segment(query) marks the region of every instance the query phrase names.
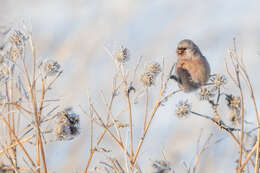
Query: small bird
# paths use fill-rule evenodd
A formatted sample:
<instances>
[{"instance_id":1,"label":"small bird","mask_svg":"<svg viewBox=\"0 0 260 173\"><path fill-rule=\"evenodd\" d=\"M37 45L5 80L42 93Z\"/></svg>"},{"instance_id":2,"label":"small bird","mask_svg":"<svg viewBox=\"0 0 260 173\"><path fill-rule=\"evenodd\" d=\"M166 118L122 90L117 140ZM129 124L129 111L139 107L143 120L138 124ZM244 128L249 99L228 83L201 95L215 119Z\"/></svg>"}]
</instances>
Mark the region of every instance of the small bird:
<instances>
[{"instance_id":1,"label":"small bird","mask_svg":"<svg viewBox=\"0 0 260 173\"><path fill-rule=\"evenodd\" d=\"M178 82L180 90L181 88L185 92L190 92L195 90L206 84L210 76L210 67L208 62L206 58L203 56L198 47L193 41L187 39L183 39L185 40L180 41L177 47L177 48L176 52L178 56L178 60L176 66L176 75L178 76L171 76L171 78L176 80Z\"/></svg>"}]
</instances>

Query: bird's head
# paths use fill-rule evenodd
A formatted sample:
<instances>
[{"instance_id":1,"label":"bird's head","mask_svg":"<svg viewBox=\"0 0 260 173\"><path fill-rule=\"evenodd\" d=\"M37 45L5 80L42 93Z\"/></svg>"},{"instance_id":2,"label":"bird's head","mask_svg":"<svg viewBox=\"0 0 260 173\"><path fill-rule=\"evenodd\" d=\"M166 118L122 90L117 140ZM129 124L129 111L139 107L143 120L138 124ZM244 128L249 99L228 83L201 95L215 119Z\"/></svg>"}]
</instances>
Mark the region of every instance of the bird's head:
<instances>
[{"instance_id":1,"label":"bird's head","mask_svg":"<svg viewBox=\"0 0 260 173\"><path fill-rule=\"evenodd\" d=\"M177 47L177 48L176 52L178 56L186 56L191 57L195 54L200 53L200 51L198 47L193 41L187 39L183 39L185 40L180 41Z\"/></svg>"}]
</instances>

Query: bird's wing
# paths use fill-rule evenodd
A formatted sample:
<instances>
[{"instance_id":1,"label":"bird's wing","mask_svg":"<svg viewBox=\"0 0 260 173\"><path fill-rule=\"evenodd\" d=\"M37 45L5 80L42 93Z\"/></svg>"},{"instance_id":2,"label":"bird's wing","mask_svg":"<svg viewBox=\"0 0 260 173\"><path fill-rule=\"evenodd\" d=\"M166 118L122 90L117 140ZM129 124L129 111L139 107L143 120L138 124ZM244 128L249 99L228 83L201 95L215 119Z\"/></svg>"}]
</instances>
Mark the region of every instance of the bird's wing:
<instances>
[{"instance_id":1,"label":"bird's wing","mask_svg":"<svg viewBox=\"0 0 260 173\"><path fill-rule=\"evenodd\" d=\"M178 67L176 71L177 73L178 78L179 76L180 83L184 90L189 91L191 91L195 89L199 88L200 84L199 86L199 83L194 82L194 80L192 80L192 78L188 70L184 69L186 68L179 67L179 69Z\"/></svg>"},{"instance_id":2,"label":"bird's wing","mask_svg":"<svg viewBox=\"0 0 260 173\"><path fill-rule=\"evenodd\" d=\"M192 81L199 83L202 83L200 84L207 82L207 81L209 77L210 69L209 71L209 66L207 60L204 58L200 57L198 58L194 58L193 60L187 61L182 64L182 68L187 70L190 74L192 79Z\"/></svg>"}]
</instances>

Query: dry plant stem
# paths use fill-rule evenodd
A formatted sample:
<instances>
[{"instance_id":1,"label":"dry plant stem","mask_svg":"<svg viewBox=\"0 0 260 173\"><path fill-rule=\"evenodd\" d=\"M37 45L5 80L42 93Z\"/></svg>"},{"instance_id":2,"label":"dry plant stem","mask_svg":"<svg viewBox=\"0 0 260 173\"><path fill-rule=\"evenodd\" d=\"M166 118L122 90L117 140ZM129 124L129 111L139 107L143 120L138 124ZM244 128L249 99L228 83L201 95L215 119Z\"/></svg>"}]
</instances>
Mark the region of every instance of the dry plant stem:
<instances>
[{"instance_id":1,"label":"dry plant stem","mask_svg":"<svg viewBox=\"0 0 260 173\"><path fill-rule=\"evenodd\" d=\"M146 98L145 102L146 100L145 105L145 110L144 123L144 131L146 126L147 121L148 111L148 103L149 105L148 100L149 102L148 97L148 87L146 87L145 94L145 100Z\"/></svg>"},{"instance_id":2,"label":"dry plant stem","mask_svg":"<svg viewBox=\"0 0 260 173\"><path fill-rule=\"evenodd\" d=\"M242 76L246 82L249 90L252 102L253 102L254 108L256 115L257 124L258 130L257 134L256 151L256 156L255 173L257 173L259 170L259 153L260 135L260 131L259 126L260 124L258 110L256 104L256 103L252 86L248 75L244 65L243 66L243 62L242 55L240 59L237 53L235 43L235 38L234 40L234 52L230 51L230 58L234 69L238 70L239 68L239 71ZM227 61L226 63L226 70L227 70L229 75L232 79L234 82L234 83L238 85L237 83L232 76L227 67ZM242 169L239 171L242 171L243 167L241 165ZM251 153L254 148L249 152ZM236 74L237 76L237 73Z\"/></svg>"},{"instance_id":3,"label":"dry plant stem","mask_svg":"<svg viewBox=\"0 0 260 173\"><path fill-rule=\"evenodd\" d=\"M45 96L45 81L46 80L42 79L42 87L41 92L42 90L41 96L41 100L39 108L39 112L37 118L38 116L38 121L40 125L41 119L41 118L43 107L44 100ZM41 138L38 134L36 137L36 142L37 158L37 165L40 166L40 154L39 156L40 151L39 153L40 141L42 139L38 139Z\"/></svg>"},{"instance_id":4,"label":"dry plant stem","mask_svg":"<svg viewBox=\"0 0 260 173\"><path fill-rule=\"evenodd\" d=\"M129 94L130 94L128 90L129 89L128 86L127 82L124 75L122 75L122 80L124 81L125 87L125 94L127 102L129 114L129 118L130 134L130 154L132 158L133 156L133 130L132 115L132 111L130 99Z\"/></svg>"},{"instance_id":5,"label":"dry plant stem","mask_svg":"<svg viewBox=\"0 0 260 173\"><path fill-rule=\"evenodd\" d=\"M202 154L210 147L209 144L210 141L213 136L213 134L209 134L211 135L208 137L201 150L199 152L199 148L197 151L197 152L193 166L192 172L195 173L199 162L199 160ZM200 136L197 143L197 147L198 149L199 147L199 143L201 136Z\"/></svg>"},{"instance_id":6,"label":"dry plant stem","mask_svg":"<svg viewBox=\"0 0 260 173\"><path fill-rule=\"evenodd\" d=\"M92 152L93 149L93 115L91 112L91 130L90 143L90 148Z\"/></svg>"},{"instance_id":7,"label":"dry plant stem","mask_svg":"<svg viewBox=\"0 0 260 173\"><path fill-rule=\"evenodd\" d=\"M258 128L257 133L257 141L256 146L257 144L256 159L256 163L255 172L258 172L259 168L259 154L260 150L259 152L260 140L260 123L258 110L256 104L255 96L254 95L253 88L249 79L249 77L246 71L242 66L243 65L239 64L240 65L240 69L242 69L243 73L245 76L248 87L250 91L250 96L254 106L255 114L256 112L257 128Z\"/></svg>"},{"instance_id":8,"label":"dry plant stem","mask_svg":"<svg viewBox=\"0 0 260 173\"><path fill-rule=\"evenodd\" d=\"M30 86L30 93L32 101L33 109L34 109L34 113L36 125L37 135L36 140L37 138L36 143L37 145L36 146L37 156L38 158L40 154L39 153L39 148L37 147L40 147L40 150L43 164L44 172L47 173L47 168L45 159L45 155L44 151L43 144L41 136L40 124L40 120L37 109L37 105L36 96L34 95L33 86Z\"/></svg>"},{"instance_id":9,"label":"dry plant stem","mask_svg":"<svg viewBox=\"0 0 260 173\"><path fill-rule=\"evenodd\" d=\"M241 118L241 128L240 143L240 154L239 163L239 167L241 167L242 160L243 154L243 147L244 131L244 100L243 91L242 91L240 79L239 74L239 67L237 66L236 70L236 74L238 86L240 92L241 104L241 108L240 112ZM242 172L243 170L241 169L240 171Z\"/></svg>"},{"instance_id":10,"label":"dry plant stem","mask_svg":"<svg viewBox=\"0 0 260 173\"><path fill-rule=\"evenodd\" d=\"M236 52L236 48L235 39L234 40L234 48L235 58L232 53L230 57L231 58L233 66L235 70L236 78L237 87L238 87L240 93L241 105L240 113L241 119L241 126L240 143L240 152L238 168L239 168L238 171L241 172L244 170L242 169L240 169L242 163L243 155L243 151L242 153L243 147L244 131L244 99L243 92L241 87L240 74L240 70L239 66L237 62L238 62L238 57ZM235 64L233 59L235 59L237 64Z\"/></svg>"},{"instance_id":11,"label":"dry plant stem","mask_svg":"<svg viewBox=\"0 0 260 173\"><path fill-rule=\"evenodd\" d=\"M30 115L33 115L33 113L22 106L16 102L12 103L5 103L8 104L14 105L20 112L22 110L23 111Z\"/></svg>"},{"instance_id":12,"label":"dry plant stem","mask_svg":"<svg viewBox=\"0 0 260 173\"><path fill-rule=\"evenodd\" d=\"M113 139L120 147L126 155L131 162L131 156L127 150L127 149L121 140L117 139L118 138L114 136L114 135L104 123L101 117L97 112L94 107L93 104L90 104L90 106L93 110L95 114L101 123L101 125L100 126L104 128ZM130 171L133 171L134 165L133 166L131 170L130 168ZM134 166L137 167L138 167L138 165Z\"/></svg>"},{"instance_id":13,"label":"dry plant stem","mask_svg":"<svg viewBox=\"0 0 260 173\"><path fill-rule=\"evenodd\" d=\"M164 92L167 85L166 84L164 88L163 86L163 88L160 92L160 94L154 107L152 111L149 119L146 126L145 126L141 139L140 139L134 155L132 160L132 164L135 164L137 158L145 138L150 126L153 119L157 111L160 106L164 101L165 100L169 97L180 91L180 90L175 91L171 93L162 99L163 95Z\"/></svg>"},{"instance_id":14,"label":"dry plant stem","mask_svg":"<svg viewBox=\"0 0 260 173\"><path fill-rule=\"evenodd\" d=\"M14 132L15 134L15 126L14 119L14 115L11 110L11 106L9 103L7 106L8 115L7 119L8 117L8 122L11 128L12 128ZM13 86L9 87L9 83L11 82L7 81L5 84L6 95L7 101L8 102L12 101L11 100L12 94L11 95L12 91L12 87ZM17 166L16 153L15 148L13 148L11 149L12 153L12 157L11 155L12 160L12 164L13 162L15 166ZM9 129L8 132L9 130L9 135L10 145L14 144L13 143L13 136L11 131ZM10 90L8 89L11 88ZM11 122L12 120L12 124Z\"/></svg>"},{"instance_id":15,"label":"dry plant stem","mask_svg":"<svg viewBox=\"0 0 260 173\"><path fill-rule=\"evenodd\" d=\"M91 148L89 157L87 162L86 167L84 171L84 173L87 173L89 167L92 159L94 155L95 151L97 151L97 148L98 146L101 142L107 131L107 130L104 129L104 131L102 133L99 137L97 141L97 143L95 147L93 148L92 144L91 147L92 146ZM113 90L112 95L109 102L107 110L106 125L106 127L109 123L110 114L114 98L115 98L115 93L116 93L118 88L115 88L114 86L114 92ZM92 119L91 117L91 123L93 123L93 118L91 115ZM93 137L91 137L92 139L93 141ZM91 134L93 133L92 131ZM93 145L93 142L91 142L92 143Z\"/></svg>"},{"instance_id":16,"label":"dry plant stem","mask_svg":"<svg viewBox=\"0 0 260 173\"><path fill-rule=\"evenodd\" d=\"M126 78L125 73L124 75L122 64L121 64L117 62L116 61L114 57L110 51L105 47L106 52L110 55L115 63L120 74L125 88L125 96L127 101L129 116L130 135L130 154L132 158L133 156L133 130L132 115L132 111L130 99L129 94L130 94L129 92L129 88Z\"/></svg>"},{"instance_id":17,"label":"dry plant stem","mask_svg":"<svg viewBox=\"0 0 260 173\"><path fill-rule=\"evenodd\" d=\"M9 168L13 171L11 172L15 171L15 173L18 173L18 171L16 167L13 162L12 156L10 156L10 154L6 151L5 150L5 155L6 157L9 161L12 166ZM1 168L1 170L2 170L2 169Z\"/></svg>"},{"instance_id":18,"label":"dry plant stem","mask_svg":"<svg viewBox=\"0 0 260 173\"><path fill-rule=\"evenodd\" d=\"M254 106L255 114L256 112L257 128L257 138L256 147L257 145L256 154L256 162L255 173L258 172L259 168L259 154L260 150L259 152L260 140L260 123L258 110L256 104L255 96L254 95L253 88L249 79L249 77L246 71L242 66L243 65L239 64L240 65L240 69L242 69L243 73L245 76L248 87L250 91L250 96Z\"/></svg>"},{"instance_id":19,"label":"dry plant stem","mask_svg":"<svg viewBox=\"0 0 260 173\"><path fill-rule=\"evenodd\" d=\"M259 170L259 154L260 138L260 127L259 129L260 123L258 111L256 104L255 98L253 90L253 88L249 79L249 77L246 70L245 69L239 61L237 58L237 62L239 66L242 71L248 86L250 92L250 96L254 106L255 114L256 112L257 128L258 128L257 135L257 144L256 142L257 147L256 156L255 173L257 173Z\"/></svg>"},{"instance_id":20,"label":"dry plant stem","mask_svg":"<svg viewBox=\"0 0 260 173\"><path fill-rule=\"evenodd\" d=\"M248 154L247 157L246 157L244 162L242 164L240 168L242 171L243 169L247 164L248 160L249 161L256 150L257 148L257 142Z\"/></svg>"},{"instance_id":21,"label":"dry plant stem","mask_svg":"<svg viewBox=\"0 0 260 173\"><path fill-rule=\"evenodd\" d=\"M117 138L109 129L104 123L101 117L95 109L93 105L94 104L90 104L91 108L99 120L101 124L101 125L108 133L113 139L120 147L125 153L126 151L127 157L128 155L129 160L131 160L131 156L127 151L127 149L122 142L123 141L121 141L118 139Z\"/></svg>"},{"instance_id":22,"label":"dry plant stem","mask_svg":"<svg viewBox=\"0 0 260 173\"><path fill-rule=\"evenodd\" d=\"M36 168L36 165L35 164L26 150L20 141L17 137L14 132L10 126L7 121L1 113L0 116L0 117L4 123L7 127L10 132L11 130L11 132L17 143L18 143L22 150L25 154L28 159L33 167Z\"/></svg>"},{"instance_id":23,"label":"dry plant stem","mask_svg":"<svg viewBox=\"0 0 260 173\"><path fill-rule=\"evenodd\" d=\"M229 127L225 125L227 127L220 126L222 125L218 123L220 122L215 122L217 121L213 118L209 116L203 115L199 113L191 111L192 114L199 116L203 118L204 118L208 119L212 121L216 124L222 129L224 129L227 133L228 131L228 133L232 138L238 145L240 148L240 142L236 137L231 130L232 128ZM245 150L243 146L242 150L245 156L246 158L248 154ZM250 159L250 161L254 168L255 165L252 159Z\"/></svg>"},{"instance_id":24,"label":"dry plant stem","mask_svg":"<svg viewBox=\"0 0 260 173\"><path fill-rule=\"evenodd\" d=\"M11 144L13 145L8 145L7 147L2 150L0 150L0 155L6 151L17 146L18 145L20 144L17 142L15 143ZM23 143L27 142L28 141L34 137L33 134L32 136L25 138L21 139L20 142Z\"/></svg>"},{"instance_id":25,"label":"dry plant stem","mask_svg":"<svg viewBox=\"0 0 260 173\"><path fill-rule=\"evenodd\" d=\"M39 108L39 118L41 118L43 107L45 96L45 91L46 93L45 86L45 81L46 80L42 79L42 87L41 100ZM42 119L38 120L41 121L41 120Z\"/></svg>"},{"instance_id":26,"label":"dry plant stem","mask_svg":"<svg viewBox=\"0 0 260 173\"><path fill-rule=\"evenodd\" d=\"M44 173L47 173L47 168L45 159L45 155L44 151L43 144L41 136L40 124L40 120L38 112L36 95L36 91L35 90L36 86L35 71L33 72L33 83L31 83L29 75L28 70L25 63L25 59L23 58L22 62L23 62L24 69L26 73L26 77L28 82L30 94L32 106L33 106L33 112L35 117L36 133L37 133L36 140L36 145L37 161L37 165L40 166L40 160L39 162L40 154L41 151L42 162L43 164ZM34 47L32 41L31 36L29 40L29 41L32 52L33 58L33 69L35 70L36 62L35 64L36 59L36 55ZM40 172L40 170L37 171Z\"/></svg>"},{"instance_id":27,"label":"dry plant stem","mask_svg":"<svg viewBox=\"0 0 260 173\"><path fill-rule=\"evenodd\" d=\"M168 77L161 89L160 92L159 97L158 97L155 105L152 111L149 119L146 126L145 126L141 139L140 139L137 147L131 162L132 162L132 165L134 165L136 161L141 148L148 130L149 130L150 125L158 109L163 102L176 93L180 91L181 90L174 91L169 94L162 99L162 98L167 87L168 82L172 73L174 66L175 65L173 65L170 70L170 72Z\"/></svg>"},{"instance_id":28,"label":"dry plant stem","mask_svg":"<svg viewBox=\"0 0 260 173\"><path fill-rule=\"evenodd\" d=\"M16 131L15 120L14 112L13 111L14 108L11 104L10 108L12 111L11 115L12 121L12 125L14 133ZM17 159L16 148L15 146L12 150L13 154L13 157L14 167L17 168ZM14 99L14 83L12 79L10 82L12 84L10 84L11 86L10 97L12 103ZM13 66L11 70L11 78L13 79L14 73L13 75L14 69L15 66ZM12 140L12 144L14 142L13 138Z\"/></svg>"}]
</instances>

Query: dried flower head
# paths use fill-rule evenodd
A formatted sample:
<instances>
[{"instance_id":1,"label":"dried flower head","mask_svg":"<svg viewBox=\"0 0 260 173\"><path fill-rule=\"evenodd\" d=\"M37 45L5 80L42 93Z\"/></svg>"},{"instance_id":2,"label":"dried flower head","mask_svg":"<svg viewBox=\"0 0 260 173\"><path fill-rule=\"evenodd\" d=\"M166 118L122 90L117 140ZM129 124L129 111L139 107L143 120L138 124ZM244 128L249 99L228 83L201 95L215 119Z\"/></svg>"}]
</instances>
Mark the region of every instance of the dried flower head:
<instances>
[{"instance_id":1,"label":"dried flower head","mask_svg":"<svg viewBox=\"0 0 260 173\"><path fill-rule=\"evenodd\" d=\"M192 107L191 104L189 104L187 100L185 101L180 101L176 107L176 111L175 111L177 116L180 118L186 117L190 112Z\"/></svg>"},{"instance_id":2,"label":"dried flower head","mask_svg":"<svg viewBox=\"0 0 260 173\"><path fill-rule=\"evenodd\" d=\"M68 108L63 111L58 113L56 117L56 123L55 127L56 135L58 140L71 140L77 136L78 134L79 136L79 115L73 112L71 108Z\"/></svg>"},{"instance_id":3,"label":"dried flower head","mask_svg":"<svg viewBox=\"0 0 260 173\"><path fill-rule=\"evenodd\" d=\"M41 63L42 69L46 76L52 76L60 72L60 67L61 67L58 63L57 61L50 59L48 59L46 60Z\"/></svg>"},{"instance_id":4,"label":"dried flower head","mask_svg":"<svg viewBox=\"0 0 260 173\"><path fill-rule=\"evenodd\" d=\"M241 104L240 97L237 97L231 94L230 95L226 95L227 105L230 109L233 109L240 110L241 106Z\"/></svg>"},{"instance_id":5,"label":"dried flower head","mask_svg":"<svg viewBox=\"0 0 260 173\"><path fill-rule=\"evenodd\" d=\"M200 100L208 100L213 97L214 97L216 93L213 91L215 90L213 90L208 87L203 87L201 88L200 88L199 92L199 96Z\"/></svg>"},{"instance_id":6,"label":"dried flower head","mask_svg":"<svg viewBox=\"0 0 260 173\"><path fill-rule=\"evenodd\" d=\"M161 71L161 67L159 63L155 62L151 63L147 65L145 66L147 67L145 67L147 71L155 74L156 75L160 73Z\"/></svg>"},{"instance_id":7,"label":"dried flower head","mask_svg":"<svg viewBox=\"0 0 260 173\"><path fill-rule=\"evenodd\" d=\"M9 33L8 35L10 36L8 37L9 41L17 47L21 55L24 51L25 45L25 41L30 37L26 36L26 34L21 31L16 29L12 29Z\"/></svg>"},{"instance_id":8,"label":"dried flower head","mask_svg":"<svg viewBox=\"0 0 260 173\"><path fill-rule=\"evenodd\" d=\"M154 161L152 165L153 169L154 167L153 173L170 173L171 169L172 170L169 162L164 160L156 160L158 161Z\"/></svg>"},{"instance_id":9,"label":"dried flower head","mask_svg":"<svg viewBox=\"0 0 260 173\"><path fill-rule=\"evenodd\" d=\"M129 49L126 48L122 46L121 47L115 54L115 57L118 62L120 63L124 63L128 61L130 57Z\"/></svg>"},{"instance_id":10,"label":"dried flower head","mask_svg":"<svg viewBox=\"0 0 260 173\"><path fill-rule=\"evenodd\" d=\"M213 76L210 80L213 84L215 89L219 89L221 86L226 84L226 77L223 75L217 74Z\"/></svg>"},{"instance_id":11,"label":"dried flower head","mask_svg":"<svg viewBox=\"0 0 260 173\"><path fill-rule=\"evenodd\" d=\"M153 73L149 72L146 72L142 74L141 77L141 81L144 85L149 87L150 86L153 84L154 84L155 76Z\"/></svg>"}]
</instances>

